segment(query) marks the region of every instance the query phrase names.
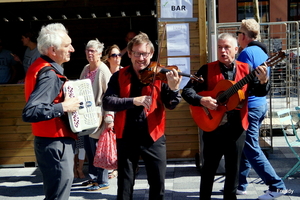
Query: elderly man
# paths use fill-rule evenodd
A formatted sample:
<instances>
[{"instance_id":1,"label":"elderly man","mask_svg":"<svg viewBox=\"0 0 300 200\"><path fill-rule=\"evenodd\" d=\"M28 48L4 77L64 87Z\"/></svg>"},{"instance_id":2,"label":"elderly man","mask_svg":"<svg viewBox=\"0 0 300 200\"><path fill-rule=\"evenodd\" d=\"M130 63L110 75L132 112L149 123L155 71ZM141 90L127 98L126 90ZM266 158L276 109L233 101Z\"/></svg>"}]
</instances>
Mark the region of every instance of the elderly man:
<instances>
[{"instance_id":1,"label":"elderly man","mask_svg":"<svg viewBox=\"0 0 300 200\"><path fill-rule=\"evenodd\" d=\"M69 199L71 186L73 181L74 150L75 140L78 137L70 130L65 112L74 112L79 108L80 104L79 100L75 98L64 97L62 90L63 84L67 79L63 74L62 63L70 61L70 53L74 51L71 41L67 31L63 25L59 23L54 23L42 27L38 39L38 49L42 56L35 61L28 70L25 79L25 97L27 102L22 115L24 122L32 122L32 132L35 137L34 142L34 148L39 169L42 173L45 196L45 200L65 200Z\"/></svg>"},{"instance_id":2,"label":"elderly man","mask_svg":"<svg viewBox=\"0 0 300 200\"><path fill-rule=\"evenodd\" d=\"M218 60L207 64L201 67L196 74L198 76L203 75L204 82L200 83L189 81L187 85L183 88L182 97L189 103L201 111L206 108L206 112L198 113L200 121L206 121L209 126L215 118L220 117L220 121L216 122L214 127L202 127L203 131L203 138L204 148L203 150L204 162L201 175L200 200L210 200L213 186L214 178L217 168L223 155L225 159L225 175L224 200L236 200L236 191L238 183L238 175L240 160L244 144L245 136L245 131L248 125L247 113L247 95L244 101L240 106L227 111L227 104L230 105L232 100L237 101L225 96L219 99L219 94L223 91L228 91L225 84L231 81L239 81L251 72L250 65L235 60L235 56L238 51L237 41L235 37L228 33L223 33L218 36ZM240 89L246 94L249 89L255 86L256 92L266 93L265 83L267 82L267 69L263 66L259 66L256 75L260 81L251 85L247 84Z\"/></svg>"}]
</instances>

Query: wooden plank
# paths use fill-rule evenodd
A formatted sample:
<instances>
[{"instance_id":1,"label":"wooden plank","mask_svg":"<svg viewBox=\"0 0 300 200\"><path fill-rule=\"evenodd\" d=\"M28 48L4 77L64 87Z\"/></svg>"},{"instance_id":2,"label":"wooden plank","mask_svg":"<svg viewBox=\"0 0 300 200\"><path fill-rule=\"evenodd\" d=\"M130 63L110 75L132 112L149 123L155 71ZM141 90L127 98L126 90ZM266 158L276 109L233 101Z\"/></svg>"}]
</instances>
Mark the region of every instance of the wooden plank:
<instances>
[{"instance_id":1,"label":"wooden plank","mask_svg":"<svg viewBox=\"0 0 300 200\"><path fill-rule=\"evenodd\" d=\"M199 151L195 149L189 149L185 150L181 150L175 151L177 150L171 151L173 150L167 150L167 159L185 158L195 158L196 153L199 153Z\"/></svg>"},{"instance_id":2,"label":"wooden plank","mask_svg":"<svg viewBox=\"0 0 300 200\"><path fill-rule=\"evenodd\" d=\"M182 111L186 110L184 111L189 111L189 105L183 98L180 103L177 105L175 109L171 110L166 109L167 112L175 112Z\"/></svg>"},{"instance_id":3,"label":"wooden plank","mask_svg":"<svg viewBox=\"0 0 300 200\"><path fill-rule=\"evenodd\" d=\"M0 110L23 110L24 106L25 106L25 102L6 102L4 103L0 103Z\"/></svg>"},{"instance_id":4,"label":"wooden plank","mask_svg":"<svg viewBox=\"0 0 300 200\"><path fill-rule=\"evenodd\" d=\"M29 149L25 148L23 149L10 149L6 150L0 149L0 152L1 158L10 157L15 157L30 156L34 156L35 154L33 149Z\"/></svg>"},{"instance_id":5,"label":"wooden plank","mask_svg":"<svg viewBox=\"0 0 300 200\"><path fill-rule=\"evenodd\" d=\"M31 132L29 133L14 133L4 134L0 134L0 138L1 142L16 141L32 141L34 138L33 134Z\"/></svg>"},{"instance_id":6,"label":"wooden plank","mask_svg":"<svg viewBox=\"0 0 300 200\"><path fill-rule=\"evenodd\" d=\"M26 141L14 141L6 142L4 141L0 142L1 149L5 150L12 149L24 149L22 148L33 149L34 147L34 142L33 140L30 140Z\"/></svg>"},{"instance_id":7,"label":"wooden plank","mask_svg":"<svg viewBox=\"0 0 300 200\"><path fill-rule=\"evenodd\" d=\"M198 0L198 11L194 13L198 19L199 27L198 25L199 41L199 47L200 57L200 61L199 65L201 66L206 63L207 63L207 30L206 7L206 0Z\"/></svg>"},{"instance_id":8,"label":"wooden plank","mask_svg":"<svg viewBox=\"0 0 300 200\"><path fill-rule=\"evenodd\" d=\"M14 94L23 94L24 96L24 84L3 84L1 85L0 86L0 95L7 94L9 95Z\"/></svg>"},{"instance_id":9,"label":"wooden plank","mask_svg":"<svg viewBox=\"0 0 300 200\"><path fill-rule=\"evenodd\" d=\"M171 120L167 119L166 122L166 127L178 127L189 126L194 127L192 126L197 126L195 122L193 120L189 119L173 119Z\"/></svg>"},{"instance_id":10,"label":"wooden plank","mask_svg":"<svg viewBox=\"0 0 300 200\"><path fill-rule=\"evenodd\" d=\"M28 123L23 121L22 118L7 118L5 119L1 119L0 122L0 128L2 125L4 129L5 127L6 126L24 126L28 125Z\"/></svg>"},{"instance_id":11,"label":"wooden plank","mask_svg":"<svg viewBox=\"0 0 300 200\"><path fill-rule=\"evenodd\" d=\"M9 95L7 94L3 94L1 95L0 96L0 103L4 102L2 103L17 102L25 102L25 98L24 94L13 94Z\"/></svg>"},{"instance_id":12,"label":"wooden plank","mask_svg":"<svg viewBox=\"0 0 300 200\"><path fill-rule=\"evenodd\" d=\"M193 120L193 118L191 116L190 111L179 111L177 112L167 112L166 115L166 119L170 120L171 119L188 119Z\"/></svg>"},{"instance_id":13,"label":"wooden plank","mask_svg":"<svg viewBox=\"0 0 300 200\"><path fill-rule=\"evenodd\" d=\"M198 143L198 135L166 135L166 140L167 138L168 143L191 143L195 142Z\"/></svg>"},{"instance_id":14,"label":"wooden plank","mask_svg":"<svg viewBox=\"0 0 300 200\"><path fill-rule=\"evenodd\" d=\"M18 118L19 116L19 119L22 115L22 110L0 110L0 119L14 118Z\"/></svg>"},{"instance_id":15,"label":"wooden plank","mask_svg":"<svg viewBox=\"0 0 300 200\"><path fill-rule=\"evenodd\" d=\"M170 150L185 150L183 151L194 149L199 149L199 147L198 142L188 142L184 143L168 143L166 144L168 152Z\"/></svg>"},{"instance_id":16,"label":"wooden plank","mask_svg":"<svg viewBox=\"0 0 300 200\"><path fill-rule=\"evenodd\" d=\"M24 164L26 162L36 162L36 158L35 155L33 156L29 156L15 157L17 156L13 157L0 157L0 164L3 165L7 165L20 164Z\"/></svg>"},{"instance_id":17,"label":"wooden plank","mask_svg":"<svg viewBox=\"0 0 300 200\"><path fill-rule=\"evenodd\" d=\"M31 133L32 131L31 125L29 123L28 125L20 126L2 126L0 129L0 134L7 134L20 133L24 134L22 133Z\"/></svg>"},{"instance_id":18,"label":"wooden plank","mask_svg":"<svg viewBox=\"0 0 300 200\"><path fill-rule=\"evenodd\" d=\"M185 135L189 134L194 135L198 135L198 127L192 126L194 127L166 127L165 131L167 136L172 135Z\"/></svg>"}]
</instances>

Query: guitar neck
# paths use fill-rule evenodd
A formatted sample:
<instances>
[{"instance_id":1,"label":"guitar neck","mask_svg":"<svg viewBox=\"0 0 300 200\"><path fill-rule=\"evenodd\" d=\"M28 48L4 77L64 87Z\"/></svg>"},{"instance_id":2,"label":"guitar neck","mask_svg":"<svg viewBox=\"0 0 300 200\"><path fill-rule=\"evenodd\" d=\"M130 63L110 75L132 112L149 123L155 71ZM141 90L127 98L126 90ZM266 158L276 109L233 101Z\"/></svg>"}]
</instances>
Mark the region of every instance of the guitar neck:
<instances>
[{"instance_id":1,"label":"guitar neck","mask_svg":"<svg viewBox=\"0 0 300 200\"><path fill-rule=\"evenodd\" d=\"M245 85L254 79L256 75L255 76L256 69L254 69L254 70L243 78L220 95L218 96L217 101L221 103L223 103L227 101L232 95L236 93ZM260 65L264 65L264 64L268 67L270 67L281 61L286 56L284 52L279 52L269 58L263 63Z\"/></svg>"},{"instance_id":2,"label":"guitar neck","mask_svg":"<svg viewBox=\"0 0 300 200\"><path fill-rule=\"evenodd\" d=\"M217 101L221 103L225 103L230 97L236 93L245 85L254 79L256 70L253 70L252 72L247 75L239 81L224 92L220 95L218 96Z\"/></svg>"}]
</instances>

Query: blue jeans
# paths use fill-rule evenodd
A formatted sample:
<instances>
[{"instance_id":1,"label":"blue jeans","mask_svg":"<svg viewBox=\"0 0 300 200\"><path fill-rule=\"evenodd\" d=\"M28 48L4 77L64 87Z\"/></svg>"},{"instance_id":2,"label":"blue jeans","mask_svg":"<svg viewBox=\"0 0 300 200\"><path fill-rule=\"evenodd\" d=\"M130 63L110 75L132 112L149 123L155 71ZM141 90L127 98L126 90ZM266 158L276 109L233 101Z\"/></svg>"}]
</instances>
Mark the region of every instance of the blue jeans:
<instances>
[{"instance_id":1,"label":"blue jeans","mask_svg":"<svg viewBox=\"0 0 300 200\"><path fill-rule=\"evenodd\" d=\"M101 168L95 167L93 164L96 151L96 144L98 143L98 139L95 139L88 136L90 135L85 135L84 138L84 147L86 151L86 155L88 159L88 170L89 174L92 179L95 179L94 177L98 177L96 179L97 184L104 184L108 183L108 170Z\"/></svg>"},{"instance_id":2,"label":"blue jeans","mask_svg":"<svg viewBox=\"0 0 300 200\"><path fill-rule=\"evenodd\" d=\"M258 107L253 108L249 108L248 113L249 126L246 134L246 138L242 157L240 167L239 183L238 190L246 191L248 185L247 178L249 174L251 167L254 169L259 176L269 188L270 191L277 191L277 189L282 189L282 190L286 189L285 185L281 178L277 175L272 166L261 149L259 143L259 137L260 127L263 120L267 111L267 102L266 104Z\"/></svg>"}]
</instances>

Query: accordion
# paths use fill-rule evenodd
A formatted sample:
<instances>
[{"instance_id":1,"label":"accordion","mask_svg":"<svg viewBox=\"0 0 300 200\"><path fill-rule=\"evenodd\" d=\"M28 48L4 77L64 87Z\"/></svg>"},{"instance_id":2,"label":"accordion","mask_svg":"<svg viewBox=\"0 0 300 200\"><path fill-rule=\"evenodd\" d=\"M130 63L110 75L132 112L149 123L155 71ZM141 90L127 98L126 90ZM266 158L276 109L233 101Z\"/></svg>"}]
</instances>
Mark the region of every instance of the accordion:
<instances>
[{"instance_id":1,"label":"accordion","mask_svg":"<svg viewBox=\"0 0 300 200\"><path fill-rule=\"evenodd\" d=\"M100 121L99 118L100 108L95 105L95 101L94 97L93 90L90 79L84 79L80 80L72 80L66 81L63 88L64 94L69 96L71 98L76 97L80 100L81 104L79 110L72 112L68 112L68 117L70 125L71 130L79 135L86 135L94 133L98 129Z\"/></svg>"}]
</instances>

